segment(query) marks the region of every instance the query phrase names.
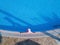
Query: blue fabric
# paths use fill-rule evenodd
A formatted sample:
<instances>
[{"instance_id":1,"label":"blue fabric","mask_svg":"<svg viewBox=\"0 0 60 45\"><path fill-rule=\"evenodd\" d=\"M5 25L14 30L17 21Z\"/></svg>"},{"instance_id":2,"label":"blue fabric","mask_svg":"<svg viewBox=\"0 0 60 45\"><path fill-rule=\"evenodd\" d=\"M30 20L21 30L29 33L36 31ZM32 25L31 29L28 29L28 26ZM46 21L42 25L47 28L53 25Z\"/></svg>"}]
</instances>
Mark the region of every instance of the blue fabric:
<instances>
[{"instance_id":1,"label":"blue fabric","mask_svg":"<svg viewBox=\"0 0 60 45\"><path fill-rule=\"evenodd\" d=\"M0 0L0 29L8 30L13 31L18 31L23 32L27 30L29 28L31 28L33 32L40 31L45 31L57 28L60 28L60 0Z\"/></svg>"}]
</instances>

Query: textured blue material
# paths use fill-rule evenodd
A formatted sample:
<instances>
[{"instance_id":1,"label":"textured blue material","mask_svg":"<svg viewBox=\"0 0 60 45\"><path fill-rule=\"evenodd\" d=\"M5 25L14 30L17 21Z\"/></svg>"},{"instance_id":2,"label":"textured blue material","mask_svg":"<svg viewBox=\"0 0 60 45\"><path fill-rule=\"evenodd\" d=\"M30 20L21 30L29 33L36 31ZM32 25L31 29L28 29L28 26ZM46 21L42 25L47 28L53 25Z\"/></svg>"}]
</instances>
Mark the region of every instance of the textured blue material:
<instances>
[{"instance_id":1,"label":"textured blue material","mask_svg":"<svg viewBox=\"0 0 60 45\"><path fill-rule=\"evenodd\" d=\"M53 29L58 28L60 27L60 0L0 0L0 29L9 30L14 31L18 31L23 32L27 30L29 28L31 28L33 32L40 31L45 31Z\"/></svg>"}]
</instances>

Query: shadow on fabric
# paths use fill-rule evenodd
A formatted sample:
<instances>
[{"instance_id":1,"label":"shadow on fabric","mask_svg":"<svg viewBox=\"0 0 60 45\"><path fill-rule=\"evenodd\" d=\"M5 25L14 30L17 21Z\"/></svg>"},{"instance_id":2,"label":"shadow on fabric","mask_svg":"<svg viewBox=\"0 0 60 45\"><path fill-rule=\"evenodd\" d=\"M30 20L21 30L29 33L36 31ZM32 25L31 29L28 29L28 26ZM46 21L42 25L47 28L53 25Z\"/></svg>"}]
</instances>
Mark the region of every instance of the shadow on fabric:
<instances>
[{"instance_id":1,"label":"shadow on fabric","mask_svg":"<svg viewBox=\"0 0 60 45\"><path fill-rule=\"evenodd\" d=\"M2 36L0 31L0 45L2 42Z\"/></svg>"},{"instance_id":2,"label":"shadow on fabric","mask_svg":"<svg viewBox=\"0 0 60 45\"><path fill-rule=\"evenodd\" d=\"M14 45L41 45L39 44L38 43L33 41L29 39L25 40L20 42L18 42Z\"/></svg>"}]
</instances>

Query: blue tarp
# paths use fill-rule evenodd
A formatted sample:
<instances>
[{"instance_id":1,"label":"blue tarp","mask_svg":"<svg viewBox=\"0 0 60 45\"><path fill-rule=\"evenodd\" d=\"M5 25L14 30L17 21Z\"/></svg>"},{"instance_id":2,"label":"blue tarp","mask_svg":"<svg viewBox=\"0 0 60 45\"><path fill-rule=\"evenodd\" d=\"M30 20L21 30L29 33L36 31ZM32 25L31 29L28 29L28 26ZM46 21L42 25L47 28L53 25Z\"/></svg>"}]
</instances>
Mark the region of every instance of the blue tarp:
<instances>
[{"instance_id":1,"label":"blue tarp","mask_svg":"<svg viewBox=\"0 0 60 45\"><path fill-rule=\"evenodd\" d=\"M60 28L60 0L0 0L0 29L8 30L13 31L17 31L24 32L25 31L29 28L32 28L30 29L34 32L39 31L45 31L57 28Z\"/></svg>"}]
</instances>

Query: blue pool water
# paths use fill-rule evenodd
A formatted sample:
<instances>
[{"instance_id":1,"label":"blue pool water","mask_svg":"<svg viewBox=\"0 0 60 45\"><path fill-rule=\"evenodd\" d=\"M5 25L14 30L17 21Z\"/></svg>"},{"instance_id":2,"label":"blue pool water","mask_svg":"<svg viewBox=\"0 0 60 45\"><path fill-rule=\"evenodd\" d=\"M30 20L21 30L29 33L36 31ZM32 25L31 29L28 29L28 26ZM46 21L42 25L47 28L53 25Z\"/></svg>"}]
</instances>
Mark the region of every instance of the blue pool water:
<instances>
[{"instance_id":1,"label":"blue pool water","mask_svg":"<svg viewBox=\"0 0 60 45\"><path fill-rule=\"evenodd\" d=\"M60 28L60 0L0 0L0 29L8 30L10 31L14 31L25 32L28 28L32 28L30 29L34 32L39 31L43 31L41 32L45 31L57 28Z\"/></svg>"}]
</instances>

